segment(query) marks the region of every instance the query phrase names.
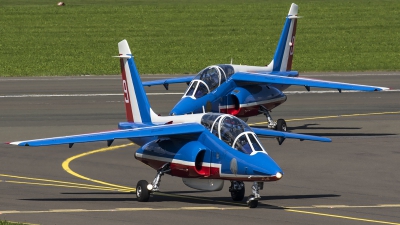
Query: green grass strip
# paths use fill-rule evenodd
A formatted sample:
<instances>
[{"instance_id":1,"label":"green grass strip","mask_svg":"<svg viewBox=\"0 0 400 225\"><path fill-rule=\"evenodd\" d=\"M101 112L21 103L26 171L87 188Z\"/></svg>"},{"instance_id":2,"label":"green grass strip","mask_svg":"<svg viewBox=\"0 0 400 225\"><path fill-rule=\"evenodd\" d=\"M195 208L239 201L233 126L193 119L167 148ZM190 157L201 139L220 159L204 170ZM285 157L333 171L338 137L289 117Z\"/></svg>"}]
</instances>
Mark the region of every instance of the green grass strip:
<instances>
[{"instance_id":1,"label":"green grass strip","mask_svg":"<svg viewBox=\"0 0 400 225\"><path fill-rule=\"evenodd\" d=\"M117 43L123 39L127 39L141 74L192 74L209 65L223 63L231 63L249 65L265 65L271 62L282 27L292 1L252 0L248 1L234 0L65 0L66 6L60 7L54 1L44 0L1 0L0 5L0 76L98 75L105 74L120 74L118 59L110 57L118 54ZM400 70L400 45L397 40L400 35L400 1L396 0L334 0L320 1L300 0L295 2L299 7L299 15L304 17L298 21L293 69L301 72L308 71L392 71Z\"/></svg>"}]
</instances>

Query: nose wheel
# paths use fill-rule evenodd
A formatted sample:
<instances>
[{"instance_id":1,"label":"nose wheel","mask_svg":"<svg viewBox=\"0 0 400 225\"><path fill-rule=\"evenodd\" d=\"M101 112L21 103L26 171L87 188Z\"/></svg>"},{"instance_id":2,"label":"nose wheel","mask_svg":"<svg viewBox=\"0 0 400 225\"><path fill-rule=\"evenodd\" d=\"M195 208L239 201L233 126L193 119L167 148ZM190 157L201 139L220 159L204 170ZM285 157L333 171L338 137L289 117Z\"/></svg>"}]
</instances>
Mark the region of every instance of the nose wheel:
<instances>
[{"instance_id":1,"label":"nose wheel","mask_svg":"<svg viewBox=\"0 0 400 225\"><path fill-rule=\"evenodd\" d=\"M166 162L161 168L157 170L157 174L152 183L150 184L145 180L140 180L137 184L136 188L136 192L137 200L140 202L145 202L149 201L149 200L151 193L159 191L159 188L161 180L161 176L170 171L170 164Z\"/></svg>"},{"instance_id":2,"label":"nose wheel","mask_svg":"<svg viewBox=\"0 0 400 225\"><path fill-rule=\"evenodd\" d=\"M258 199L262 198L261 197L258 191L263 189L263 182L253 182L252 189L252 193L248 198L246 202L248 207L251 208L256 208L258 205Z\"/></svg>"},{"instance_id":3,"label":"nose wheel","mask_svg":"<svg viewBox=\"0 0 400 225\"><path fill-rule=\"evenodd\" d=\"M140 202L147 202L149 200L151 191L147 189L148 183L146 180L140 180L137 184L136 188L136 192L137 200Z\"/></svg>"}]
</instances>

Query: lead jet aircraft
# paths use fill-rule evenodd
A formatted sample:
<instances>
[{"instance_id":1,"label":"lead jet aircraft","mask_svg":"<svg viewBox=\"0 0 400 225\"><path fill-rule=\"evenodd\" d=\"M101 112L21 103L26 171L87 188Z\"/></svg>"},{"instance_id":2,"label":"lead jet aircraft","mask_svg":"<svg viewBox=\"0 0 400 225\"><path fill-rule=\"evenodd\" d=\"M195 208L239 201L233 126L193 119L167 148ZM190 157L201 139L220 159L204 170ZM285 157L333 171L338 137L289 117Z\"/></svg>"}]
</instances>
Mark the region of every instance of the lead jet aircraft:
<instances>
[{"instance_id":1,"label":"lead jet aircraft","mask_svg":"<svg viewBox=\"0 0 400 225\"><path fill-rule=\"evenodd\" d=\"M231 182L229 190L234 201L242 201L245 193L244 181L253 182L252 193L248 198L247 203L250 208L257 207L258 201L260 197L259 190L263 188L263 182L276 181L282 178L283 172L276 162L270 157L260 143L256 135L284 138L330 142L329 138L252 128L243 121L232 115L217 113L206 113L164 117L156 115L151 108L142 84L132 55L127 40L118 43L120 63L122 74L122 82L127 121L119 123L118 130L58 137L12 142L8 144L23 146L41 146L67 144L72 147L74 143L79 143L101 141L106 141L109 147L115 139L128 139L140 147L135 154L136 159L155 169L158 173L151 183L141 179L137 184L136 193L138 201L144 202L149 200L150 194L159 190L161 176L165 174L181 177L185 185L195 189L211 191L220 191L223 187L225 179Z\"/></svg>"},{"instance_id":2,"label":"lead jet aircraft","mask_svg":"<svg viewBox=\"0 0 400 225\"><path fill-rule=\"evenodd\" d=\"M387 90L389 88L355 84L318 80L298 77L299 73L291 70L294 50L298 9L297 5L293 3L286 18L282 32L272 61L266 66L250 66L227 64L222 64L209 66L199 72L197 76L191 76L144 82L144 86L163 85L167 90L169 84L178 83L188 83L189 85L181 100L171 110L170 115L180 115L207 111L227 113L241 118L245 120L249 117L264 114L267 119L269 128L275 129L281 131L286 131L286 124L285 120L281 119L274 121L270 115L270 111L286 101L287 96L282 92L292 85L303 86L310 92L310 87L338 89L340 93L343 90L374 91Z\"/></svg>"}]
</instances>

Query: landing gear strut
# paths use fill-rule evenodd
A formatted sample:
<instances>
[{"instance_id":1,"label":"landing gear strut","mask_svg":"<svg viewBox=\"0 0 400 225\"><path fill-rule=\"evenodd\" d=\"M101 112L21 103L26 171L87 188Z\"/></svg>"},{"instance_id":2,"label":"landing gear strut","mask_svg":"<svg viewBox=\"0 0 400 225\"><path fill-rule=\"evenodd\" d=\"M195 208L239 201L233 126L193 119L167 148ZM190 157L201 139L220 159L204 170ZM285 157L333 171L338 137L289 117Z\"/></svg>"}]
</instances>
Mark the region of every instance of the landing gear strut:
<instances>
[{"instance_id":1,"label":"landing gear strut","mask_svg":"<svg viewBox=\"0 0 400 225\"><path fill-rule=\"evenodd\" d=\"M258 191L263 189L263 182L254 182L252 186L252 194L249 196L247 200L247 204L249 208L256 208L258 205L258 199L262 198L261 197Z\"/></svg>"},{"instance_id":2,"label":"landing gear strut","mask_svg":"<svg viewBox=\"0 0 400 225\"><path fill-rule=\"evenodd\" d=\"M244 197L245 193L245 187L243 182L241 181L231 181L231 186L229 187L229 191L231 194L232 199L235 201L242 201Z\"/></svg>"},{"instance_id":3,"label":"landing gear strut","mask_svg":"<svg viewBox=\"0 0 400 225\"><path fill-rule=\"evenodd\" d=\"M268 109L261 105L259 111L263 113L266 117L268 122L268 128L276 130L285 132L287 131L287 127L286 123L284 119L278 119L276 122L272 120L272 118L268 110ZM278 137L277 140L280 146L282 144L285 139L282 137Z\"/></svg>"},{"instance_id":4,"label":"landing gear strut","mask_svg":"<svg viewBox=\"0 0 400 225\"><path fill-rule=\"evenodd\" d=\"M159 191L159 187L161 180L161 176L170 171L170 163L165 163L161 168L157 170L157 174L152 183L150 184L146 181L145 180L141 180L137 183L136 190L136 195L139 202L146 202L149 200L150 196L151 193Z\"/></svg>"},{"instance_id":5,"label":"landing gear strut","mask_svg":"<svg viewBox=\"0 0 400 225\"><path fill-rule=\"evenodd\" d=\"M267 108L261 105L260 104L259 112L263 113L266 117L268 122L268 128L273 129L275 129L277 125L277 122L273 121L271 116Z\"/></svg>"}]
</instances>

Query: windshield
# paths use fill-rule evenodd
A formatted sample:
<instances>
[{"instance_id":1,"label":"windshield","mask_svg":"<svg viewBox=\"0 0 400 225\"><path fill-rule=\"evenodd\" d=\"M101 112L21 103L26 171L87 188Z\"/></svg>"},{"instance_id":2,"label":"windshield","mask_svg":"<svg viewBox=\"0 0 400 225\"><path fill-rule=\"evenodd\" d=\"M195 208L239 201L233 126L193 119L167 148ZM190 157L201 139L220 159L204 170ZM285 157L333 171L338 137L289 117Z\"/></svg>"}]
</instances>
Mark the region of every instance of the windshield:
<instances>
[{"instance_id":1,"label":"windshield","mask_svg":"<svg viewBox=\"0 0 400 225\"><path fill-rule=\"evenodd\" d=\"M202 125L206 127L212 133L227 144L233 148L246 154L254 154L260 151L264 151L257 138L250 128L245 122L238 118L228 114L211 113L207 113L202 117L201 121Z\"/></svg>"},{"instance_id":2,"label":"windshield","mask_svg":"<svg viewBox=\"0 0 400 225\"><path fill-rule=\"evenodd\" d=\"M199 80L193 80L190 84L186 92L183 97L186 97L199 98L209 93L208 87L207 87L203 81Z\"/></svg>"},{"instance_id":3,"label":"windshield","mask_svg":"<svg viewBox=\"0 0 400 225\"><path fill-rule=\"evenodd\" d=\"M229 65L222 64L215 66L210 66L202 70L198 74L192 81L183 97L190 97L196 99L202 97L210 92L214 90L228 79L234 72L234 68Z\"/></svg>"}]
</instances>

